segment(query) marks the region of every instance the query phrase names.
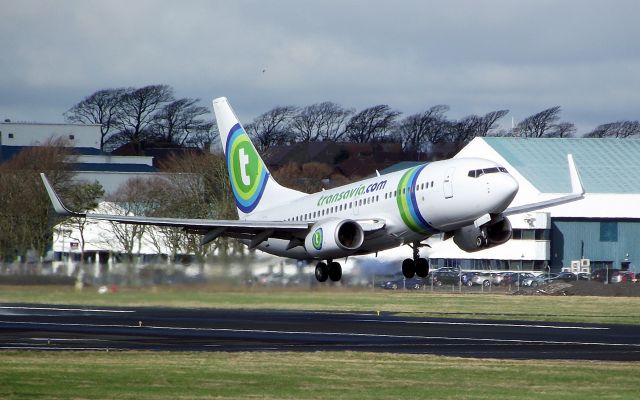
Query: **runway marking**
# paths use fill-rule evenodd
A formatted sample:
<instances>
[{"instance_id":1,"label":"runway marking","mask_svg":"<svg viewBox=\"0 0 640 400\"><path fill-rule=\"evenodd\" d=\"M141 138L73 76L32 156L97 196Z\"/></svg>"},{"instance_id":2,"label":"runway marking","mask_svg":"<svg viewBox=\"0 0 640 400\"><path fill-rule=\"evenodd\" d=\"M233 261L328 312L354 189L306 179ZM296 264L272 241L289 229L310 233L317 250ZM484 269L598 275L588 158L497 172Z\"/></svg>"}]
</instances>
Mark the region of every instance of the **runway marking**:
<instances>
[{"instance_id":1,"label":"runway marking","mask_svg":"<svg viewBox=\"0 0 640 400\"><path fill-rule=\"evenodd\" d=\"M92 347L58 347L36 346L0 346L0 350L42 350L59 351L63 350L68 351L104 351L108 350L111 351L115 351L120 350L116 348Z\"/></svg>"},{"instance_id":2,"label":"runway marking","mask_svg":"<svg viewBox=\"0 0 640 400\"><path fill-rule=\"evenodd\" d=\"M591 330L609 330L612 329L608 327L578 326L564 326L529 324L498 323L467 322L436 321L421 321L399 320L389 320L367 319L357 319L356 322L372 322L391 323L414 324L445 325L454 325L477 326L488 326L511 327L537 328L560 329Z\"/></svg>"},{"instance_id":3,"label":"runway marking","mask_svg":"<svg viewBox=\"0 0 640 400\"><path fill-rule=\"evenodd\" d=\"M619 346L640 348L640 344L636 343L617 343L595 342L559 341L485 338L434 336L402 335L381 334L346 332L325 332L303 331L287 331L252 329L210 328L177 327L163 326L148 326L109 324L52 323L46 322L4 321L0 321L1 324L37 325L100 328L126 328L140 330L162 330L216 332L247 333L277 334L300 335L338 336L402 339L440 340L482 342L508 343L531 344L566 345Z\"/></svg>"},{"instance_id":4,"label":"runway marking","mask_svg":"<svg viewBox=\"0 0 640 400\"><path fill-rule=\"evenodd\" d=\"M137 311L129 310L118 310L96 309L74 308L66 308L44 307L38 307L16 306L0 306L0 309L15 310L24 310L47 311L75 311L88 312L111 313L134 313Z\"/></svg>"}]
</instances>

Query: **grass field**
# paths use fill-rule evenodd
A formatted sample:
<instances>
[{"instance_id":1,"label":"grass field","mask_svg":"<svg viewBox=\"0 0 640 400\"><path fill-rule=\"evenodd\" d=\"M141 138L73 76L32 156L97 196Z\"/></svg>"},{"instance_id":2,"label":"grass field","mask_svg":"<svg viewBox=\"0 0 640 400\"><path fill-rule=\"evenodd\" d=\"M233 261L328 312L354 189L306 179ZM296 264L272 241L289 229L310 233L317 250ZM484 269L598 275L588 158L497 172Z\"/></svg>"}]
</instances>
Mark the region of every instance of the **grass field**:
<instances>
[{"instance_id":1,"label":"grass field","mask_svg":"<svg viewBox=\"0 0 640 400\"><path fill-rule=\"evenodd\" d=\"M275 399L386 399L394 398L485 399L636 399L638 394L635 376L640 368L639 363L475 360L428 356L363 353L148 353L135 352L66 353L9 352L0 354L0 399L92 399L97 398L120 399L225 399L248 398Z\"/></svg>"},{"instance_id":2,"label":"grass field","mask_svg":"<svg viewBox=\"0 0 640 400\"><path fill-rule=\"evenodd\" d=\"M346 311L396 313L421 316L506 319L600 323L640 324L640 297L543 296L514 296L502 294L464 294L371 290L355 290L340 288L331 288L310 290L294 289L232 289L207 286L172 286L126 289L103 295L98 294L95 288L88 288L80 292L65 286L0 286L0 303L16 302L114 306L159 306L201 308L285 309L327 311Z\"/></svg>"}]
</instances>

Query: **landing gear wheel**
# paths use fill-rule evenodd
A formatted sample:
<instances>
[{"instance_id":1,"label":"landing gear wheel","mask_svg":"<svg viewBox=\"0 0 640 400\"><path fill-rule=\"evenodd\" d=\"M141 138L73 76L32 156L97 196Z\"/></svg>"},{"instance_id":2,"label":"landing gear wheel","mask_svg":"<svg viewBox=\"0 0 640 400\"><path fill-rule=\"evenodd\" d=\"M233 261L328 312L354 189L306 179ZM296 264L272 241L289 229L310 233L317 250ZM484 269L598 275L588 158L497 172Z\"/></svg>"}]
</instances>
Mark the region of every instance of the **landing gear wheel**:
<instances>
[{"instance_id":1,"label":"landing gear wheel","mask_svg":"<svg viewBox=\"0 0 640 400\"><path fill-rule=\"evenodd\" d=\"M328 266L328 275L331 280L331 281L336 282L340 280L342 275L342 269L340 263L336 262L330 262Z\"/></svg>"},{"instance_id":2,"label":"landing gear wheel","mask_svg":"<svg viewBox=\"0 0 640 400\"><path fill-rule=\"evenodd\" d=\"M324 282L328 279L329 275L329 271L326 263L322 262L320 262L316 265L315 272L315 276L318 282Z\"/></svg>"},{"instance_id":3,"label":"landing gear wheel","mask_svg":"<svg viewBox=\"0 0 640 400\"><path fill-rule=\"evenodd\" d=\"M416 265L413 259L405 259L402 264L402 272L405 277L405 278L409 279L414 277L416 268Z\"/></svg>"},{"instance_id":4,"label":"landing gear wheel","mask_svg":"<svg viewBox=\"0 0 640 400\"><path fill-rule=\"evenodd\" d=\"M418 258L415 262L415 272L417 276L423 278L427 277L427 276L429 272L429 263L427 259L423 258Z\"/></svg>"}]
</instances>

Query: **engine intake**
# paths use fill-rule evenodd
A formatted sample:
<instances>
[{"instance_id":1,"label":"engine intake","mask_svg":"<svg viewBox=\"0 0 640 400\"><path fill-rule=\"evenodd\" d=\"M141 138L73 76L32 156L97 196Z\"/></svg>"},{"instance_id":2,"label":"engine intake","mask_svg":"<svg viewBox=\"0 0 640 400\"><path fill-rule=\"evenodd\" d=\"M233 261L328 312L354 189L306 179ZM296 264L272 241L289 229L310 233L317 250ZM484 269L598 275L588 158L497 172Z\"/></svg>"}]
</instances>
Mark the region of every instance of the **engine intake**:
<instances>
[{"instance_id":1,"label":"engine intake","mask_svg":"<svg viewBox=\"0 0 640 400\"><path fill-rule=\"evenodd\" d=\"M364 232L361 226L357 222L347 219L329 219L315 223L305 238L305 249L312 257L320 259L329 259L345 257L351 255L360 248L364 240Z\"/></svg>"},{"instance_id":2,"label":"engine intake","mask_svg":"<svg viewBox=\"0 0 640 400\"><path fill-rule=\"evenodd\" d=\"M457 246L468 252L473 252L497 246L506 242L512 237L513 230L510 222L507 217L500 215L492 217L491 221L479 227L472 225L466 226L459 229L454 232L453 239Z\"/></svg>"}]
</instances>

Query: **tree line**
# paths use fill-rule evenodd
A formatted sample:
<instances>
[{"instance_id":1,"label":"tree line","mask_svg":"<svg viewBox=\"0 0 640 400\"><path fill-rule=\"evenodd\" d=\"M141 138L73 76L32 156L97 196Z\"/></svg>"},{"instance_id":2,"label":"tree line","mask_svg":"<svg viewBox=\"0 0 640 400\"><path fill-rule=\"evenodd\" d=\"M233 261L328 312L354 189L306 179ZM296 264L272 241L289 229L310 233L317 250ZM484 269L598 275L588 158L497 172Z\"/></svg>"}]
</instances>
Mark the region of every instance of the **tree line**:
<instances>
[{"instance_id":1,"label":"tree line","mask_svg":"<svg viewBox=\"0 0 640 400\"><path fill-rule=\"evenodd\" d=\"M164 175L147 178L135 178L126 182L114 193L105 193L99 182L79 182L70 168L74 160L69 143L59 139L52 139L41 146L28 148L0 166L0 263L18 261L37 263L51 249L54 238L62 235L79 244L80 261L84 261L85 241L85 232L95 221L74 217L61 219L54 213L39 174L43 171L68 207L77 211L95 210L102 207L99 212L123 215L139 215L186 218L233 219L237 216L227 176L225 159L219 154L191 154L171 158L160 168ZM113 251L122 254L124 261L132 261L138 244L144 239L160 254L168 249L171 255L188 253L197 255L201 259L215 251L224 256L231 250L242 252L236 241L220 238L204 249L199 244L200 237L175 228L160 228L112 223L102 237Z\"/></svg>"},{"instance_id":2,"label":"tree line","mask_svg":"<svg viewBox=\"0 0 640 400\"><path fill-rule=\"evenodd\" d=\"M143 215L173 217L236 218L234 204L230 196L224 161L219 154L192 155L172 158L161 169L168 174L163 178L131 181L115 193L105 195L101 187L95 183L79 183L74 181L74 173L68 168L73 157L66 142L52 140L43 146L30 148L0 166L0 244L0 260L26 256L30 250L42 256L52 243L51 228L58 222L50 210L49 201L38 176L38 172L46 172L55 187L72 208L79 210L94 208L101 197L110 200L120 211ZM439 147L458 148L477 136L566 137L576 136L575 124L560 120L561 107L554 106L525 118L514 127L502 128L497 123L510 112L506 109L455 119L448 118L449 107L445 105L430 106L421 112L405 116L387 105L377 105L357 111L329 101L302 107L278 106L256 117L245 126L262 151L274 146L305 141L329 141L367 143L384 142L400 142L405 151L436 154ZM104 89L91 94L65 112L66 120L101 125L101 143L104 149L127 143L138 145L149 139L160 140L181 145L201 146L214 140L217 133L208 108L198 105L199 99L175 99L172 88L166 85L152 85L139 88ZM308 192L321 190L319 181L333 172L330 166L316 163L300 166L287 165L272 173L286 184ZM187 251L203 255L213 249L234 246L233 242L219 240L206 250L200 249L197 237L167 230L163 236L156 236L158 249L162 240L175 253ZM618 121L599 125L585 137L640 137L639 121ZM113 226L121 251L132 256L135 240L139 240L145 228ZM86 221L69 220L83 235ZM349 178L340 176L335 180L345 184ZM299 175L313 178L300 182Z\"/></svg>"},{"instance_id":3,"label":"tree line","mask_svg":"<svg viewBox=\"0 0 640 400\"><path fill-rule=\"evenodd\" d=\"M384 103L358 110L327 101L305 106L277 106L261 114L244 126L260 150L265 151L274 146L309 141L323 141L365 143L393 142L402 144L403 151L438 155L437 147L451 148L449 152L455 152L475 137L498 136L532 137L574 137L577 131L574 123L560 120L561 106L553 106L524 118L512 127L501 127L498 122L509 113L508 109L494 110L481 115L472 114L459 119L452 119L446 115L450 108L447 104L431 106L418 113L406 115ZM102 89L86 97L64 113L65 119L70 122L101 125L101 150L109 150L128 142L138 151L145 140L157 140L182 146L188 145L202 147L215 141L218 132L208 107L199 105L200 99L186 98L176 99L170 85L150 85L139 88ZM618 121L600 125L583 136L587 137L640 137L640 121Z\"/></svg>"},{"instance_id":4,"label":"tree line","mask_svg":"<svg viewBox=\"0 0 640 400\"><path fill-rule=\"evenodd\" d=\"M64 115L66 121L76 123L100 125L100 150L111 150L123 144L130 144L139 152L144 141L152 139L184 146L189 145L201 146L212 141L212 133L213 121L204 117L209 113L209 109L198 104L200 100L191 98L175 98L173 88L168 85L150 85L139 88L135 87L98 90L71 107Z\"/></svg>"}]
</instances>

